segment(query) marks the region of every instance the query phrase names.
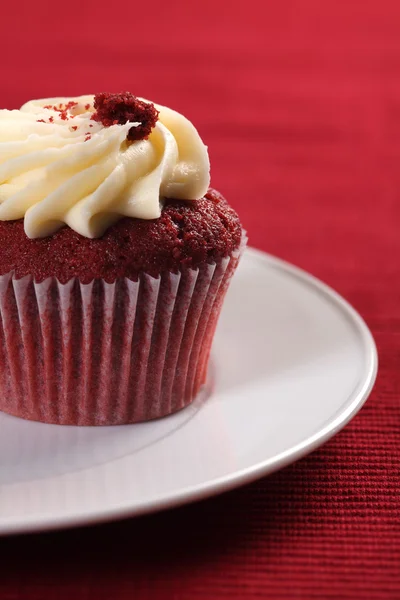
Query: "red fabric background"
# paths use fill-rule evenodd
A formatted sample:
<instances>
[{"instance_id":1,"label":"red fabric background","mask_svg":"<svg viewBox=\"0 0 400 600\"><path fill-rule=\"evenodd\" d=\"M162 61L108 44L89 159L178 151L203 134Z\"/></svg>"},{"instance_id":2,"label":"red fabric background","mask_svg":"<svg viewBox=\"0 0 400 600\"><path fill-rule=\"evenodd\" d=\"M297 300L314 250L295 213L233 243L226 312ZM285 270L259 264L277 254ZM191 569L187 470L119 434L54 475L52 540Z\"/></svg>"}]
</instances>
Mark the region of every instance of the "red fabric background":
<instances>
[{"instance_id":1,"label":"red fabric background","mask_svg":"<svg viewBox=\"0 0 400 600\"><path fill-rule=\"evenodd\" d=\"M399 500L400 388L399 365L400 322L400 6L397 0L289 0L274 2L268 0L134 3L129 2L65 3L43 0L28 7L13 2L1 7L0 38L1 62L1 106L15 107L31 97L126 89L181 110L195 122L210 148L214 186L222 190L241 214L253 245L293 262L325 280L356 306L373 330L380 354L380 371L377 384L365 407L347 428L315 454L273 476L224 496L171 512L85 530L0 540L0 600L101 599L282 598L327 598L400 599L400 511Z\"/></svg>"}]
</instances>

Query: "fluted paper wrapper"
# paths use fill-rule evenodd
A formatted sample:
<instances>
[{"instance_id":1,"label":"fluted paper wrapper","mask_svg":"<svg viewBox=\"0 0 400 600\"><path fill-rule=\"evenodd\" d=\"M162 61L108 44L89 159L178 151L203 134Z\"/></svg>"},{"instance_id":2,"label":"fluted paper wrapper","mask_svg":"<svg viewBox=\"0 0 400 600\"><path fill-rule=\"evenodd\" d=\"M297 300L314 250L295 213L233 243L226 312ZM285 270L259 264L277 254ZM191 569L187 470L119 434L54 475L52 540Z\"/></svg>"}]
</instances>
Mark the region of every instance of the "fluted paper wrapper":
<instances>
[{"instance_id":1,"label":"fluted paper wrapper","mask_svg":"<svg viewBox=\"0 0 400 600\"><path fill-rule=\"evenodd\" d=\"M52 277L38 284L29 276L17 280L12 273L0 276L0 410L20 417L49 423L77 425L107 425L133 423L161 417L181 409L193 400L206 378L210 348L224 297L246 241L232 257L195 269L188 269L176 274L171 272L163 273L158 279L142 273L137 282L124 278L112 283L96 280L84 285L74 278L64 284Z\"/></svg>"}]
</instances>

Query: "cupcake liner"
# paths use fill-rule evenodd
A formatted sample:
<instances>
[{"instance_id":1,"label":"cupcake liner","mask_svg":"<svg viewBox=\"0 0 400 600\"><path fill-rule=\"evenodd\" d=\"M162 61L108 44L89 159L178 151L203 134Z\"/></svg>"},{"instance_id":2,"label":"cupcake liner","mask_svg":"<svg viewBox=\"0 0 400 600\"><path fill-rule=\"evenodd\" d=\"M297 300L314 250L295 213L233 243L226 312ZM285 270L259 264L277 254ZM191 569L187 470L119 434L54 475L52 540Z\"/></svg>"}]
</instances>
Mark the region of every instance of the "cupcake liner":
<instances>
[{"instance_id":1,"label":"cupcake liner","mask_svg":"<svg viewBox=\"0 0 400 600\"><path fill-rule=\"evenodd\" d=\"M137 282L122 278L112 283L97 279L83 285L76 277L63 284L53 277L36 284L30 275L17 280L12 272L0 277L0 410L27 419L66 425L110 425L139 422L164 416L181 409L192 401L205 381L211 345L223 299L246 242L245 235L241 246L232 256L217 263L203 265L197 269L185 269L178 273L166 272L157 279L143 272Z\"/></svg>"}]
</instances>

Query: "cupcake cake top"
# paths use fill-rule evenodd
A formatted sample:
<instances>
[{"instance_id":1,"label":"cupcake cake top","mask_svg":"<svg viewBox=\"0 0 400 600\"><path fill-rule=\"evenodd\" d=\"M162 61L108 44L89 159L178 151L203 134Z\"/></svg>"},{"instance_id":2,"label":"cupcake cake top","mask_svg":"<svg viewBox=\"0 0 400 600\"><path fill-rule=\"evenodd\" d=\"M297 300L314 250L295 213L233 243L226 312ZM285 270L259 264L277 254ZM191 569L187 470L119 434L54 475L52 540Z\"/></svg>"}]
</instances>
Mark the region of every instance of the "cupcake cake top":
<instances>
[{"instance_id":1,"label":"cupcake cake top","mask_svg":"<svg viewBox=\"0 0 400 600\"><path fill-rule=\"evenodd\" d=\"M192 123L176 111L138 98L127 92L120 94L102 94L69 98L55 98L30 101L18 110L0 110L0 221L24 219L24 231L29 238L43 238L51 235L66 224L76 232L88 238L101 237L108 228L122 217L133 217L147 220L160 218L163 199L198 200L206 194L210 181L207 149Z\"/></svg>"}]
</instances>

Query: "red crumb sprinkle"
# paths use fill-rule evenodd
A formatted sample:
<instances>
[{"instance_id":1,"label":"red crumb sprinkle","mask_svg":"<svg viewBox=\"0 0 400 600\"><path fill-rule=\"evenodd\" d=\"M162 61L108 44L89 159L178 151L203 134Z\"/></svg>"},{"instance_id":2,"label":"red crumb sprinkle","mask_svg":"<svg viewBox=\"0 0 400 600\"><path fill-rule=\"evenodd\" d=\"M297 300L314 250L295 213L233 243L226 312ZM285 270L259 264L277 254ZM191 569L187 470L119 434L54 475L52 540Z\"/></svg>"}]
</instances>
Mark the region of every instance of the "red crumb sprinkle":
<instances>
[{"instance_id":1,"label":"red crumb sprinkle","mask_svg":"<svg viewBox=\"0 0 400 600\"><path fill-rule=\"evenodd\" d=\"M54 117L52 116L49 117L49 122L52 123L54 122Z\"/></svg>"},{"instance_id":2,"label":"red crumb sprinkle","mask_svg":"<svg viewBox=\"0 0 400 600\"><path fill-rule=\"evenodd\" d=\"M90 109L90 104L89 103L85 105L85 109L88 110Z\"/></svg>"},{"instance_id":3,"label":"red crumb sprinkle","mask_svg":"<svg viewBox=\"0 0 400 600\"><path fill-rule=\"evenodd\" d=\"M37 122L46 123L46 121L42 119L38 119L40 120L37 120Z\"/></svg>"},{"instance_id":4,"label":"red crumb sprinkle","mask_svg":"<svg viewBox=\"0 0 400 600\"><path fill-rule=\"evenodd\" d=\"M92 128L93 126L93 124L89 124L89 127Z\"/></svg>"},{"instance_id":5,"label":"red crumb sprinkle","mask_svg":"<svg viewBox=\"0 0 400 600\"><path fill-rule=\"evenodd\" d=\"M52 105L45 105L44 108L47 109L52 110L59 113L60 118L63 120L68 120L75 117L73 116L75 115L69 114L69 111L79 104L74 101L70 101L66 104ZM54 121L54 117L50 117L50 122Z\"/></svg>"},{"instance_id":6,"label":"red crumb sprinkle","mask_svg":"<svg viewBox=\"0 0 400 600\"><path fill-rule=\"evenodd\" d=\"M85 142L91 139L91 135L90 134L86 134L86 136L84 140Z\"/></svg>"},{"instance_id":7,"label":"red crumb sprinkle","mask_svg":"<svg viewBox=\"0 0 400 600\"><path fill-rule=\"evenodd\" d=\"M73 126L70 128L74 131L78 130L77 129L77 126Z\"/></svg>"},{"instance_id":8,"label":"red crumb sprinkle","mask_svg":"<svg viewBox=\"0 0 400 600\"><path fill-rule=\"evenodd\" d=\"M106 127L117 124L121 125L130 122L135 122L140 124L130 129L128 133L127 139L133 141L147 139L156 123L158 118L159 112L152 103L147 103L140 100L129 92L118 93L120 94L103 93L97 94L94 99L94 107L96 111L91 118L96 121L100 122Z\"/></svg>"}]
</instances>

